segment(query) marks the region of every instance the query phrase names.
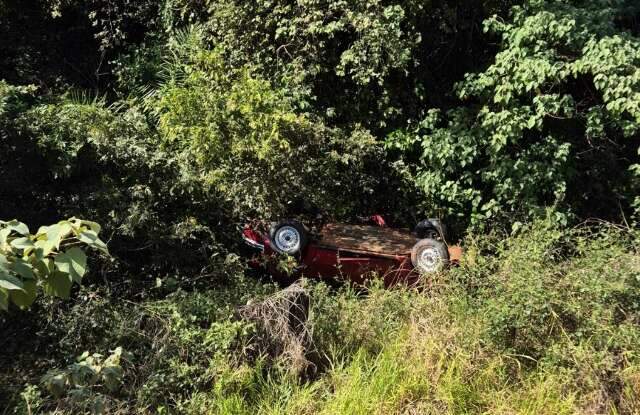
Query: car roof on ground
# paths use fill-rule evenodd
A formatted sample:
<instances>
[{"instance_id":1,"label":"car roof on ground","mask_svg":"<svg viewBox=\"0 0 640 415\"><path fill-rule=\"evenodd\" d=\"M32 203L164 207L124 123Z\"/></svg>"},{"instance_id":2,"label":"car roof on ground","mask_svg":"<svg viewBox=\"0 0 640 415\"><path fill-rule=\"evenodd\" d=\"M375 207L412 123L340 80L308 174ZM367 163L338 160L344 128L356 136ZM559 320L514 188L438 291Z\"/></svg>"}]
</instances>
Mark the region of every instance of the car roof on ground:
<instances>
[{"instance_id":1,"label":"car roof on ground","mask_svg":"<svg viewBox=\"0 0 640 415\"><path fill-rule=\"evenodd\" d=\"M324 225L320 232L321 239L317 242L319 246L334 249L366 253L390 255L406 255L410 254L411 249L418 239L407 230L402 230L376 226L332 223Z\"/></svg>"}]
</instances>

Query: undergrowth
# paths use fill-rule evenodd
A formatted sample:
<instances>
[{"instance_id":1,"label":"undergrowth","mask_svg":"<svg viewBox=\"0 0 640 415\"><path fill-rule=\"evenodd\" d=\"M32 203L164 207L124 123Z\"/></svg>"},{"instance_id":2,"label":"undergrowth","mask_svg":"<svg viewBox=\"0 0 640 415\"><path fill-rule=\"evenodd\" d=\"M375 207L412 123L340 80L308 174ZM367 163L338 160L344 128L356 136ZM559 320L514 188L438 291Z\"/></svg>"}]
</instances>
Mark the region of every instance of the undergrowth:
<instances>
[{"instance_id":1,"label":"undergrowth","mask_svg":"<svg viewBox=\"0 0 640 415\"><path fill-rule=\"evenodd\" d=\"M35 349L25 351L18 361L30 358L38 369L27 373L11 363L1 374L17 381L3 383L1 391L9 396L6 413L74 413L99 410L110 413L261 414L515 414L639 413L640 409L640 290L640 262L638 231L598 222L571 229L560 229L549 221L540 221L511 235L469 236L465 242L465 261L458 267L430 279L423 289L385 288L375 280L365 289L352 287L331 288L322 282L303 281L300 285L310 299L305 331L311 338L299 357L309 362L304 371L292 370L292 356L268 351L274 340L259 347L266 332L258 320L241 320L239 310L273 298L276 288L244 277L235 278L235 283L199 292L176 291L156 300L111 302L95 293L82 298L62 318L46 322L48 347L60 348L54 360L34 357ZM101 396L100 406L81 407L77 397L64 394L56 399L39 379L50 369L62 369L84 351L106 354L118 346L130 353L122 364L121 386L113 393L99 384L87 385L84 397ZM44 308L33 311L44 315Z\"/></svg>"}]
</instances>

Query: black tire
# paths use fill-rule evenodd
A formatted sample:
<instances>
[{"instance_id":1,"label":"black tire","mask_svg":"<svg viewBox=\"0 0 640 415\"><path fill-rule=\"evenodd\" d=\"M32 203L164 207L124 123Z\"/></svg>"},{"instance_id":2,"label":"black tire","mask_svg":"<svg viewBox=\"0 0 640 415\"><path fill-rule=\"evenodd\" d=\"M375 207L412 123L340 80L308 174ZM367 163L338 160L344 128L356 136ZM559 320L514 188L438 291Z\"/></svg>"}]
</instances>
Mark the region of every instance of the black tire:
<instances>
[{"instance_id":1,"label":"black tire","mask_svg":"<svg viewBox=\"0 0 640 415\"><path fill-rule=\"evenodd\" d=\"M429 238L418 240L411 250L411 260L413 265L420 273L427 274L441 271L449 263L449 256L447 247L443 242Z\"/></svg>"},{"instance_id":2,"label":"black tire","mask_svg":"<svg viewBox=\"0 0 640 415\"><path fill-rule=\"evenodd\" d=\"M439 238L445 240L446 236L446 230L444 225L439 219L435 219L426 219L419 222L416 226L414 230L416 236L420 239L434 239Z\"/></svg>"},{"instance_id":3,"label":"black tire","mask_svg":"<svg viewBox=\"0 0 640 415\"><path fill-rule=\"evenodd\" d=\"M271 247L277 253L293 256L302 253L308 242L308 236L307 231L303 225L299 222L294 220L283 220L272 225L269 234L270 239L269 240ZM290 243L292 247L286 247ZM287 232L287 234L283 234L283 232ZM294 241L296 237L298 241Z\"/></svg>"}]
</instances>

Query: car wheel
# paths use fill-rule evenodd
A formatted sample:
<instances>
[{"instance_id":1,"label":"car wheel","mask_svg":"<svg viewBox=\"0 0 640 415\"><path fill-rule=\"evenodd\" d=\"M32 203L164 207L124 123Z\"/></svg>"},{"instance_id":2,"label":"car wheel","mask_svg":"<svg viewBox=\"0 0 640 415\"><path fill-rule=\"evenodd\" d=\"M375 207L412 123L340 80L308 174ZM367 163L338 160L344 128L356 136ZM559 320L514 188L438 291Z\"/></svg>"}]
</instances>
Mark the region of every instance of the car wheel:
<instances>
[{"instance_id":1,"label":"car wheel","mask_svg":"<svg viewBox=\"0 0 640 415\"><path fill-rule=\"evenodd\" d=\"M421 273L433 273L442 270L446 265L449 259L448 250L445 244L440 241L428 238L419 240L413 247L411 253L411 260L414 267Z\"/></svg>"},{"instance_id":2,"label":"car wheel","mask_svg":"<svg viewBox=\"0 0 640 415\"><path fill-rule=\"evenodd\" d=\"M296 221L291 220L287 220L276 223L270 228L270 240L271 248L278 253L290 255L295 255L303 251L307 243L307 234L306 230L302 224Z\"/></svg>"}]
</instances>

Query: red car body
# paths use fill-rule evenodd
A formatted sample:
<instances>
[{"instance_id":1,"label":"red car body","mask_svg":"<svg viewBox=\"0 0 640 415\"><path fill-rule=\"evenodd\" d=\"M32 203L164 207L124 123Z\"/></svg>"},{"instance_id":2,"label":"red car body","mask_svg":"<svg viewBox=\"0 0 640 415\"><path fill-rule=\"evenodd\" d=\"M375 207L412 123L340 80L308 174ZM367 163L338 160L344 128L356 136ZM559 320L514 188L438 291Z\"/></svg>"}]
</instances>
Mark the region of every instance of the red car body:
<instances>
[{"instance_id":1,"label":"red car body","mask_svg":"<svg viewBox=\"0 0 640 415\"><path fill-rule=\"evenodd\" d=\"M294 276L303 276L311 278L332 279L336 277L361 284L374 275L382 277L387 286L400 283L413 284L421 279L411 260L411 249L418 239L409 231L387 228L380 216L373 216L372 220L376 225L325 224L300 253L297 259L298 265L294 271ZM260 266L266 262L268 271L276 277L287 277L286 273L278 269L274 260L279 254L273 248L270 236L247 225L243 231L243 238L246 243L256 249L268 261L261 261L256 257L252 262L252 266ZM457 246L448 246L449 264L457 264L461 256L461 249Z\"/></svg>"}]
</instances>

